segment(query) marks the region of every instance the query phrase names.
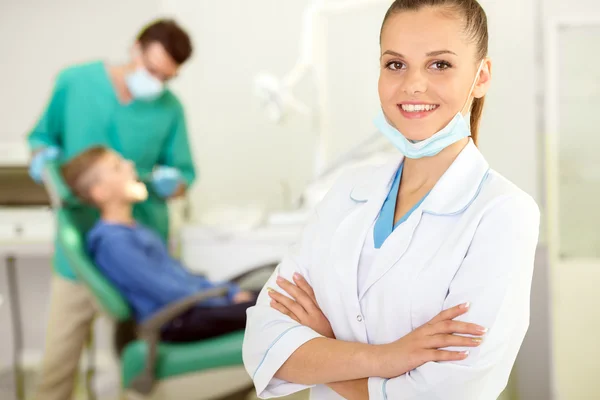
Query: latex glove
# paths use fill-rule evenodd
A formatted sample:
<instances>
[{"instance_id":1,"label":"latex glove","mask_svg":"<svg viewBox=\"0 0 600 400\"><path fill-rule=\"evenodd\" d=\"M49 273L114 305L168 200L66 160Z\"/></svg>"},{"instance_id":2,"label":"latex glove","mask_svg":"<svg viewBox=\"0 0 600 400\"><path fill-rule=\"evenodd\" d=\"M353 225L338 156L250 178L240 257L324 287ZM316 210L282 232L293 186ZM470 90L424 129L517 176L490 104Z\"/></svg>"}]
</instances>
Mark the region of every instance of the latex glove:
<instances>
[{"instance_id":1,"label":"latex glove","mask_svg":"<svg viewBox=\"0 0 600 400\"><path fill-rule=\"evenodd\" d=\"M162 166L155 169L152 174L151 183L156 193L163 198L168 198L175 194L179 186L183 181L181 174L178 169L172 167Z\"/></svg>"},{"instance_id":2,"label":"latex glove","mask_svg":"<svg viewBox=\"0 0 600 400\"><path fill-rule=\"evenodd\" d=\"M43 149L36 153L32 159L29 168L29 175L34 181L38 183L42 183L43 178L42 174L46 163L52 161L56 159L60 156L60 149L57 147L51 146Z\"/></svg>"}]
</instances>

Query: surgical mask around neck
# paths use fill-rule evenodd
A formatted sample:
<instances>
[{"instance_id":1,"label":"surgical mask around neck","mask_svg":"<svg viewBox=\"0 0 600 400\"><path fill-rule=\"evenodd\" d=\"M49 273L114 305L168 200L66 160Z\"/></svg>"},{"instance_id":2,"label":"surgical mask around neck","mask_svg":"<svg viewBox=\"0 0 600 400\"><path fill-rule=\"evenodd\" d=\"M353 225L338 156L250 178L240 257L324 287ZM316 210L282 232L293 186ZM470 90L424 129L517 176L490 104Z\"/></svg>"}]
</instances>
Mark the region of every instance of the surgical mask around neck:
<instances>
[{"instance_id":1,"label":"surgical mask around neck","mask_svg":"<svg viewBox=\"0 0 600 400\"><path fill-rule=\"evenodd\" d=\"M165 91L165 84L161 81L152 75L144 68L140 67L126 76L126 84L130 92L134 99L149 101L157 99Z\"/></svg>"},{"instance_id":2,"label":"surgical mask around neck","mask_svg":"<svg viewBox=\"0 0 600 400\"><path fill-rule=\"evenodd\" d=\"M377 128L405 157L413 159L435 156L444 149L462 139L471 135L470 124L470 111L463 116L463 111L468 107L470 110L471 104L469 100L476 84L485 60L481 61L473 83L463 107L445 127L430 137L424 140L416 142L411 141L407 138L389 122L382 109L380 111L374 122Z\"/></svg>"}]
</instances>

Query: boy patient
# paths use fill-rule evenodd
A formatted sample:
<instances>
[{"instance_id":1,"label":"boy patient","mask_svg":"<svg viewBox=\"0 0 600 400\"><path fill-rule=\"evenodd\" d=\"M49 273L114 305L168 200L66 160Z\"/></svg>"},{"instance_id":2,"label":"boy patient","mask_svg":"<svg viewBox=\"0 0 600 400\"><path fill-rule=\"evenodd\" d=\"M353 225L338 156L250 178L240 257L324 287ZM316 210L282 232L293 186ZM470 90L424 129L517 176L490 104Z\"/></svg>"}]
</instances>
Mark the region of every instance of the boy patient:
<instances>
[{"instance_id":1,"label":"boy patient","mask_svg":"<svg viewBox=\"0 0 600 400\"><path fill-rule=\"evenodd\" d=\"M218 287L228 287L228 294L223 297L207 299L183 314L162 329L163 341L179 342L194 341L244 329L246 321L246 309L255 304L256 294L240 290L234 283L214 283L188 272L178 261L171 257L165 244L153 231L137 223L133 217L133 204L146 200L148 194L145 185L138 180L133 164L111 150L103 147L93 147L78 155L62 167L63 180L82 201L99 207L101 218L87 235L87 250L96 265L107 279L115 285L131 306L138 324L144 321L165 306L199 292Z\"/></svg>"}]
</instances>

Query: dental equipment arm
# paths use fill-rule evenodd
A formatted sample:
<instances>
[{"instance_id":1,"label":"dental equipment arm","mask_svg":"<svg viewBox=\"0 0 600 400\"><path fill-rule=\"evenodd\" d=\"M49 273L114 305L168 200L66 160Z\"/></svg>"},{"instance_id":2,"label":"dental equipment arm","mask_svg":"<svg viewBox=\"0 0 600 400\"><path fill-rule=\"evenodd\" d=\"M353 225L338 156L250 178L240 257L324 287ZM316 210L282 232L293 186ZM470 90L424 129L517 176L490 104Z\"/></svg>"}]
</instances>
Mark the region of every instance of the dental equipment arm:
<instances>
[{"instance_id":1,"label":"dental equipment arm","mask_svg":"<svg viewBox=\"0 0 600 400\"><path fill-rule=\"evenodd\" d=\"M358 0L340 1L330 4L325 0L316 0L303 12L302 34L300 44L300 53L297 61L291 70L281 80L269 74L262 74L256 77L255 84L255 90L258 97L263 101L265 110L268 116L273 122L278 123L284 118L287 109L291 109L303 115L309 116L317 127L317 131L314 167L314 177L319 176L325 164L325 158L328 152L328 146L325 137L328 129L325 125L326 121L319 116L328 114L322 110L326 106L324 62L318 62L317 57L319 53L316 48L324 42L321 38L323 27L319 20L320 17L331 14L337 14L377 4L389 4L390 0ZM297 99L293 93L293 89L307 73L312 73L316 81L317 93L317 106L310 106Z\"/></svg>"},{"instance_id":2,"label":"dental equipment arm","mask_svg":"<svg viewBox=\"0 0 600 400\"><path fill-rule=\"evenodd\" d=\"M307 73L314 72L316 63L315 58L316 25L316 19L321 16L329 14L337 14L358 9L380 3L389 3L389 1L383 0L356 0L329 4L324 0L316 0L303 12L302 33L300 44L300 53L297 61L290 71L281 80L281 84L278 84L276 79L267 75L263 75L258 78L257 85L262 86L259 90L264 91L263 96L269 100L277 102L282 114L285 107L288 106L304 115L312 115L310 107L296 99L292 93L293 89L304 77ZM277 122L281 119L282 115L274 117Z\"/></svg>"},{"instance_id":3,"label":"dental equipment arm","mask_svg":"<svg viewBox=\"0 0 600 400\"><path fill-rule=\"evenodd\" d=\"M297 84L303 77L315 64L314 58L315 54L314 48L315 36L315 19L322 15L333 14L337 14L354 10L380 3L388 4L389 0L354 0L329 4L324 0L316 0L303 12L302 35L300 45L300 53L298 61L292 69L282 80L284 88L291 88Z\"/></svg>"}]
</instances>

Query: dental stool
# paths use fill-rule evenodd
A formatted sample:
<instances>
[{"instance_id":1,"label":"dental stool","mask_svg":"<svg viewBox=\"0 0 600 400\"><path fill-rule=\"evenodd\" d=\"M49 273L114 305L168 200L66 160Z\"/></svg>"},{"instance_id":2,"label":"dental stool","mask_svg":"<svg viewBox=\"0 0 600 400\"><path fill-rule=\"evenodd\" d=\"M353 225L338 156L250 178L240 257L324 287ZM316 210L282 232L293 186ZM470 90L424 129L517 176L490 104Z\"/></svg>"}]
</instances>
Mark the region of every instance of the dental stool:
<instances>
[{"instance_id":1,"label":"dental stool","mask_svg":"<svg viewBox=\"0 0 600 400\"><path fill-rule=\"evenodd\" d=\"M252 382L243 368L242 355L243 331L191 343L165 343L160 341L160 328L204 299L225 295L227 289L216 289L191 296L164 308L149 320L135 327L136 334L132 341L118 344L120 354L122 389L127 395L144 397L152 395L156 385L167 380L193 374L193 399L243 398L252 391ZM57 239L80 282L86 285L103 311L121 327L135 325L129 305L116 288L100 273L86 253L84 233L90 224L77 219L77 202L62 181L58 164L48 164L44 181L52 199L59 229ZM234 280L245 288L261 288L277 265L267 265L248 272Z\"/></svg>"}]
</instances>

